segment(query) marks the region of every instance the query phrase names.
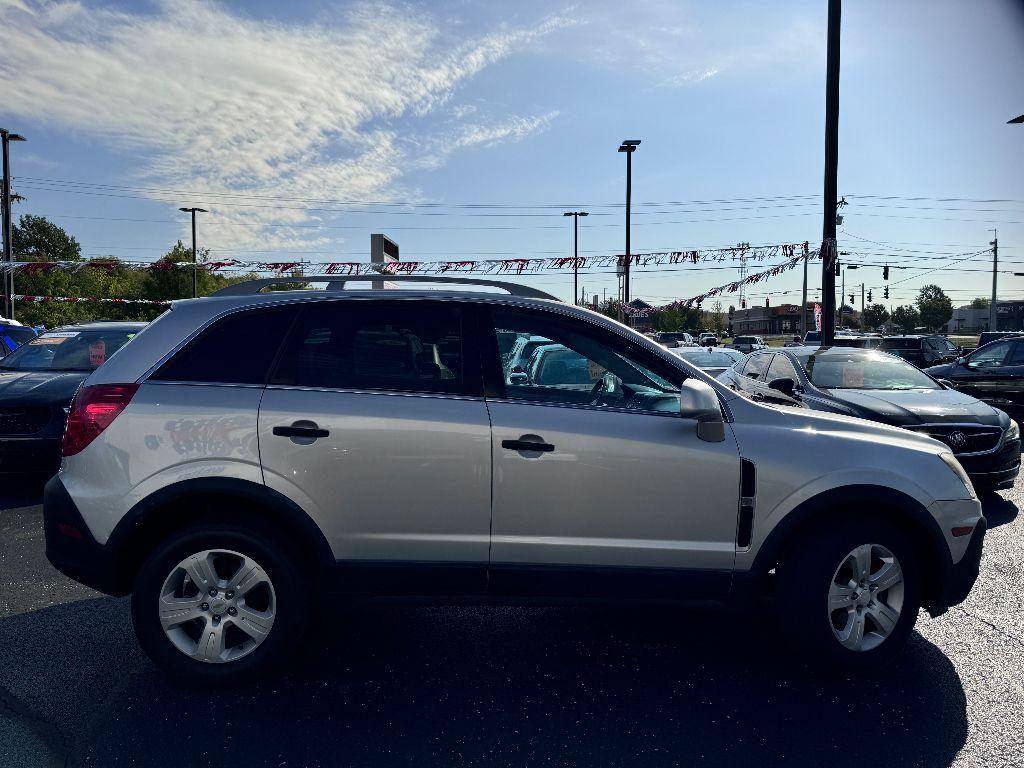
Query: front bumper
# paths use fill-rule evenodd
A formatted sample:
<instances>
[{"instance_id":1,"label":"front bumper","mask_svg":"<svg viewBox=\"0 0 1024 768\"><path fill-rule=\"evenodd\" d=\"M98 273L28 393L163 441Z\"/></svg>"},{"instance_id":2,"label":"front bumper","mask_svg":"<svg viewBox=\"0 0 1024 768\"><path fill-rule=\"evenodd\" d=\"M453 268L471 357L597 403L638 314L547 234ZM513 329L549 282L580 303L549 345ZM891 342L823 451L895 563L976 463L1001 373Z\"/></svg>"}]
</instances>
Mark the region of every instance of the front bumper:
<instances>
[{"instance_id":1,"label":"front bumper","mask_svg":"<svg viewBox=\"0 0 1024 768\"><path fill-rule=\"evenodd\" d=\"M47 559L55 568L76 581L104 593L119 596L126 594L125 580L119 578L118 559L113 552L96 542L59 476L54 476L45 485L43 497L43 517Z\"/></svg>"},{"instance_id":2,"label":"front bumper","mask_svg":"<svg viewBox=\"0 0 1024 768\"><path fill-rule=\"evenodd\" d=\"M1017 439L1006 443L996 452L984 455L956 457L970 477L976 489L983 491L999 490L1013 487L1020 470L1021 460L1021 441Z\"/></svg>"},{"instance_id":3,"label":"front bumper","mask_svg":"<svg viewBox=\"0 0 1024 768\"><path fill-rule=\"evenodd\" d=\"M0 474L33 474L51 476L60 468L62 437L0 437Z\"/></svg>"},{"instance_id":4,"label":"front bumper","mask_svg":"<svg viewBox=\"0 0 1024 768\"><path fill-rule=\"evenodd\" d=\"M982 517L976 525L965 553L956 564L946 560L940 580L940 587L934 599L928 601L926 608L933 617L944 613L951 607L964 601L971 591L979 575L983 544L987 528L987 521Z\"/></svg>"}]
</instances>

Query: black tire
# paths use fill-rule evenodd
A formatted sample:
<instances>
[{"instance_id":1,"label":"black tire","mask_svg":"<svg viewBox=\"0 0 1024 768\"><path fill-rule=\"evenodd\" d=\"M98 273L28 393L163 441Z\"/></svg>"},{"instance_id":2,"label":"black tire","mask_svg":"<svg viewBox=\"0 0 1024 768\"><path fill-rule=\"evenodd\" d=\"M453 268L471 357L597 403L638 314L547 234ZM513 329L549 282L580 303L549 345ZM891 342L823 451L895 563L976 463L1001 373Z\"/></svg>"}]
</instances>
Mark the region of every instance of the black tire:
<instances>
[{"instance_id":1,"label":"black tire","mask_svg":"<svg viewBox=\"0 0 1024 768\"><path fill-rule=\"evenodd\" d=\"M311 580L299 566L301 559L275 542L275 537L271 531L229 522L198 524L176 533L155 549L142 565L135 582L131 600L132 621L139 643L148 656L174 680L190 685L230 685L254 682L278 670L306 633ZM254 650L238 659L222 663L204 662L188 656L171 642L161 625L158 602L164 582L180 562L196 552L219 549L233 551L254 559L270 578L275 596L275 619L264 640Z\"/></svg>"},{"instance_id":2,"label":"black tire","mask_svg":"<svg viewBox=\"0 0 1024 768\"><path fill-rule=\"evenodd\" d=\"M868 670L893 661L901 652L916 622L921 607L922 575L917 551L901 528L882 518L850 515L824 521L799 537L789 548L778 569L777 614L783 629L802 658L840 672ZM880 644L867 650L854 651L844 646L833 631L833 619L828 610L828 592L834 576L847 554L864 544L882 545L898 559L903 575L902 607L896 624Z\"/></svg>"}]
</instances>

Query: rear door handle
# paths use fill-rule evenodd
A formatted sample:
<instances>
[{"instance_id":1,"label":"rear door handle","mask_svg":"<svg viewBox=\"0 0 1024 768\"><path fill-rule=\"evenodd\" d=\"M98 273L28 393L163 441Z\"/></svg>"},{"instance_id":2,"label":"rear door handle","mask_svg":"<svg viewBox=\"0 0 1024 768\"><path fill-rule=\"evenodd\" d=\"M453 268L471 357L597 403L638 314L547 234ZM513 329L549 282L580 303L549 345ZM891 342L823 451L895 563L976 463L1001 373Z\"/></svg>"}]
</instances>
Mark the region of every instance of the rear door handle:
<instances>
[{"instance_id":1,"label":"rear door handle","mask_svg":"<svg viewBox=\"0 0 1024 768\"><path fill-rule=\"evenodd\" d=\"M520 439L518 440L502 440L502 447L506 449L519 451L532 452L553 452L555 449L554 445L545 442L533 441Z\"/></svg>"},{"instance_id":2,"label":"rear door handle","mask_svg":"<svg viewBox=\"0 0 1024 768\"><path fill-rule=\"evenodd\" d=\"M275 426L272 431L273 435L294 438L309 438L314 439L328 437L330 432L326 429L322 429L315 425L309 426L296 425L287 426Z\"/></svg>"}]
</instances>

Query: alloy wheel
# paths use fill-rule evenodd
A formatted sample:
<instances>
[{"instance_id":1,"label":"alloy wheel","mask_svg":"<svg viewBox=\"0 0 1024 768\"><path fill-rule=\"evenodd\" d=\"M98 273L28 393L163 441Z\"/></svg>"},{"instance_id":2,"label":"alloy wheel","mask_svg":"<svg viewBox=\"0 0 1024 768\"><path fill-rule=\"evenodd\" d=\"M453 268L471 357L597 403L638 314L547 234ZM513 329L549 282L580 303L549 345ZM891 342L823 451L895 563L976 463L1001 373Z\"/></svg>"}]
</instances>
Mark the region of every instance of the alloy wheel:
<instances>
[{"instance_id":1,"label":"alloy wheel","mask_svg":"<svg viewBox=\"0 0 1024 768\"><path fill-rule=\"evenodd\" d=\"M855 548L842 559L831 580L827 598L828 618L835 638L847 649L857 652L871 651L887 639L899 622L904 602L904 577L900 562L890 550L880 544L865 544Z\"/></svg>"},{"instance_id":2,"label":"alloy wheel","mask_svg":"<svg viewBox=\"0 0 1024 768\"><path fill-rule=\"evenodd\" d=\"M269 575L253 558L230 550L212 549L198 552L186 557L173 568L165 580L158 599L159 619L167 638L183 654L204 663L223 663L235 661L251 653L265 641L273 626L277 608L275 591Z\"/></svg>"}]
</instances>

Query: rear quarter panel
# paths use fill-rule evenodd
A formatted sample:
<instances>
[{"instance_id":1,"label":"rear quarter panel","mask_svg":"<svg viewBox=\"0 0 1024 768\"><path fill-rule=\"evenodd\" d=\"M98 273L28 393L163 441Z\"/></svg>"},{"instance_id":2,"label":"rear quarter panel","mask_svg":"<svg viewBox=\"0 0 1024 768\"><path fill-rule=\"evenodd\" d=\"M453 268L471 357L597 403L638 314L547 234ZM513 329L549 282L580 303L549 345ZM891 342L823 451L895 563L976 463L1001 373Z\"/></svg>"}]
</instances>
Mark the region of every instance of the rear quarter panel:
<instances>
[{"instance_id":1,"label":"rear quarter panel","mask_svg":"<svg viewBox=\"0 0 1024 768\"><path fill-rule=\"evenodd\" d=\"M60 471L61 479L98 543L104 544L116 525L134 505L156 491L183 480L211 477L232 477L262 485L256 427L262 387L252 387L146 383L139 388L129 405L98 438L78 454L65 458Z\"/></svg>"}]
</instances>

